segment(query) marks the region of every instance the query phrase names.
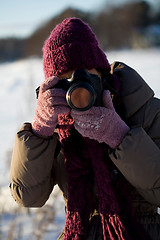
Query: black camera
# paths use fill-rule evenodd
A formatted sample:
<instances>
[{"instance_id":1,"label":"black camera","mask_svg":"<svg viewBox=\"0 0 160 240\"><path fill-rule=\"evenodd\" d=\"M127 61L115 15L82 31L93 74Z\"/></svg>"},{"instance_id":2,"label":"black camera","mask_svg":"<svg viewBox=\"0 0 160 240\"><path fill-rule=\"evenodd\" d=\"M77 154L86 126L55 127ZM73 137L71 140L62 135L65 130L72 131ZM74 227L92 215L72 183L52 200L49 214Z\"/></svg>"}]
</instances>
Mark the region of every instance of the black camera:
<instances>
[{"instance_id":1,"label":"black camera","mask_svg":"<svg viewBox=\"0 0 160 240\"><path fill-rule=\"evenodd\" d=\"M87 70L83 69L79 69L79 70L74 71L71 77L72 78L67 78L59 80L59 82L53 87L56 88L60 88L66 91L67 91L66 96L66 100L68 104L71 108L76 110L79 111L83 111L87 110L93 106L102 106L102 98L103 86L102 79L95 74L90 74ZM36 90L37 99L38 98L39 90L40 86Z\"/></svg>"},{"instance_id":2,"label":"black camera","mask_svg":"<svg viewBox=\"0 0 160 240\"><path fill-rule=\"evenodd\" d=\"M95 106L102 106L102 98L103 86L101 78L96 75L97 74L90 74L87 70L83 69L79 69L79 70L74 71L71 77L72 78L67 78L59 80L59 82L53 87L58 88L62 88L62 89L67 91L66 96L66 100L68 104L71 108L76 110L79 111L84 111L90 108L94 105Z\"/></svg>"}]
</instances>

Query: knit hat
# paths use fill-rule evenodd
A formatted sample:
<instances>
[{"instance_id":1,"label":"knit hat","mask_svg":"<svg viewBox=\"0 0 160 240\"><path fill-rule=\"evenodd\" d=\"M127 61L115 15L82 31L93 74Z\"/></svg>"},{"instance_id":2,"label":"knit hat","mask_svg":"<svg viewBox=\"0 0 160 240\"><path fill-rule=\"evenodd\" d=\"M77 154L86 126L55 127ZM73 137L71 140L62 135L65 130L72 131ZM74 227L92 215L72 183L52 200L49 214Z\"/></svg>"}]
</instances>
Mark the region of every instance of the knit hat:
<instances>
[{"instance_id":1,"label":"knit hat","mask_svg":"<svg viewBox=\"0 0 160 240\"><path fill-rule=\"evenodd\" d=\"M60 75L72 70L81 69L90 69L94 68L102 70L110 70L110 66L106 56L100 47L97 39L95 35L91 29L88 24L84 23L81 19L73 17L74 18L68 18L64 20L53 29L50 35L44 44L43 49L43 63L45 78L52 76Z\"/></svg>"}]
</instances>

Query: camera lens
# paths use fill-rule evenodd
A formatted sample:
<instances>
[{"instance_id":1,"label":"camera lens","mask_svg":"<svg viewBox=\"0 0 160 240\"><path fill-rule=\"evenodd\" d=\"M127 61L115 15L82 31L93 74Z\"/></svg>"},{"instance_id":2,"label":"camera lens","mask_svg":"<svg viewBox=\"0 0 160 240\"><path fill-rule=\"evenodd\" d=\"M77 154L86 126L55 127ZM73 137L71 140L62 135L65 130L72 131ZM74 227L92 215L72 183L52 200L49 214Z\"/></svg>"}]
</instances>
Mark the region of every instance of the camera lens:
<instances>
[{"instance_id":1,"label":"camera lens","mask_svg":"<svg viewBox=\"0 0 160 240\"><path fill-rule=\"evenodd\" d=\"M91 94L87 89L83 88L78 88L74 90L71 94L70 98L73 105L77 108L84 108L88 106L90 102L91 98Z\"/></svg>"},{"instance_id":2,"label":"camera lens","mask_svg":"<svg viewBox=\"0 0 160 240\"><path fill-rule=\"evenodd\" d=\"M78 82L74 84L68 89L66 96L66 99L69 106L74 109L80 111L84 111L88 109L92 106L94 105L96 97L96 93L92 86L89 84L85 82Z\"/></svg>"}]
</instances>

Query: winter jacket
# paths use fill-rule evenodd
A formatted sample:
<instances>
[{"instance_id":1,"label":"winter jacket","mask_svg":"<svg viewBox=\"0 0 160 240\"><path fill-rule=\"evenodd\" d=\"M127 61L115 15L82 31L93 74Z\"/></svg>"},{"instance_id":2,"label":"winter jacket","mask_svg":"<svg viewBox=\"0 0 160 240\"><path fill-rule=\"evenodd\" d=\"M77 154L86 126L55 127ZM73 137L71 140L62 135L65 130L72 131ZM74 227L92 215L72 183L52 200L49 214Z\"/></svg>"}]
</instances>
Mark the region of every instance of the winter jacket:
<instances>
[{"instance_id":1,"label":"winter jacket","mask_svg":"<svg viewBox=\"0 0 160 240\"><path fill-rule=\"evenodd\" d=\"M137 72L123 63L116 62L111 65L111 74L115 73L120 80L121 85L120 96L121 101L120 105L123 112L122 116L124 120L130 128L130 130L121 143L116 149L110 149L107 153L117 168L124 176L132 186L130 193L132 197L133 206L137 217L151 235L154 240L160 239L160 216L157 212L157 209L160 205L160 119L160 100L154 97L154 93L151 89ZM18 204L27 207L40 207L44 205L53 189L57 183L62 192L67 203L67 175L64 164L64 158L63 154L60 150L60 144L56 133L51 137L46 138L38 136L32 133L32 128L30 123L25 123L19 131L16 136L11 165L11 182L10 187L12 196ZM101 226L99 217L96 213L92 220L90 235L87 239L103 239Z\"/></svg>"}]
</instances>

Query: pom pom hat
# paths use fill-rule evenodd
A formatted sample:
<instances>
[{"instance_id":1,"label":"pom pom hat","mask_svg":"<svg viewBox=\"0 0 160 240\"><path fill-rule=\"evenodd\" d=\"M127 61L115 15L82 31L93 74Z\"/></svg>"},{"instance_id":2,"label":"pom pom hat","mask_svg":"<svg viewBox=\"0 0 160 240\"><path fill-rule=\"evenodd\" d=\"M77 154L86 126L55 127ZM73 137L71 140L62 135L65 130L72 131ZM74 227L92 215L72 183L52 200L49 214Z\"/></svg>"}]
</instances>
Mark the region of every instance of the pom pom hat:
<instances>
[{"instance_id":1,"label":"pom pom hat","mask_svg":"<svg viewBox=\"0 0 160 240\"><path fill-rule=\"evenodd\" d=\"M43 63L45 78L52 76L60 75L72 70L81 69L90 69L95 68L104 71L110 71L110 66L106 57L106 56L100 47L97 39L95 35L91 29L88 24L84 23L81 19L73 17L74 18L68 18L64 20L53 29L50 35L44 44L43 49Z\"/></svg>"}]
</instances>

